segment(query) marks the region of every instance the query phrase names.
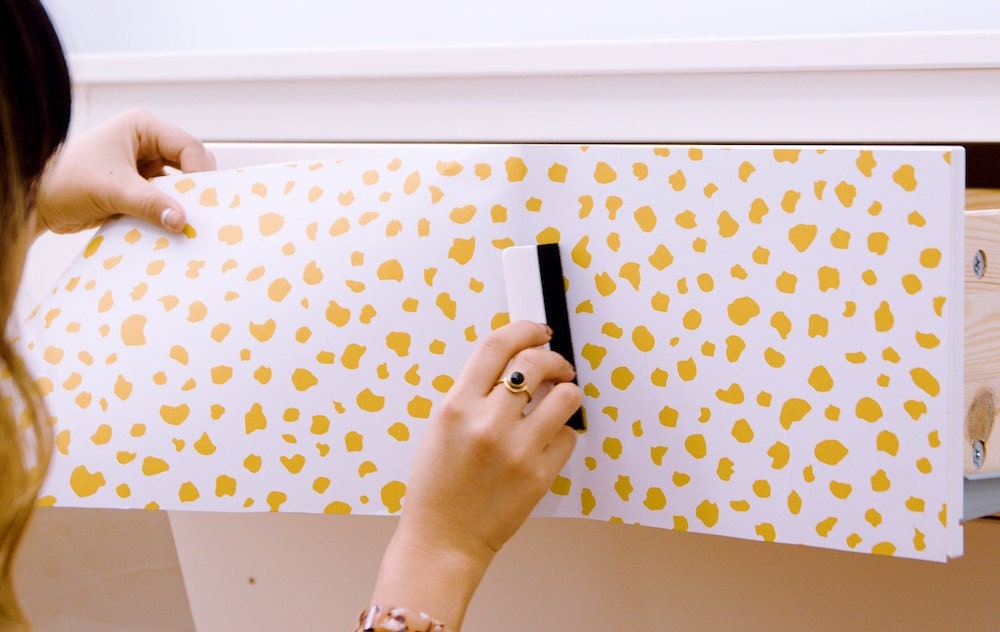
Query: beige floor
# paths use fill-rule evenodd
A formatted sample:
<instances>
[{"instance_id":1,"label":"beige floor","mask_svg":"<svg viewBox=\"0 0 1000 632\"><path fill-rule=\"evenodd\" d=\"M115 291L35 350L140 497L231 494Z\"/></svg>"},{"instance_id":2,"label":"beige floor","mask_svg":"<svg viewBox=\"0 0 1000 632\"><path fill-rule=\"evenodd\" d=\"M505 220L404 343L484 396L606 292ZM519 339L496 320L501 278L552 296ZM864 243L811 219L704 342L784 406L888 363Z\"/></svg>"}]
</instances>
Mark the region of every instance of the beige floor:
<instances>
[{"instance_id":1,"label":"beige floor","mask_svg":"<svg viewBox=\"0 0 1000 632\"><path fill-rule=\"evenodd\" d=\"M471 632L560 629L589 630L757 631L996 630L994 604L1000 602L1000 521L977 521L966 525L966 555L946 565L744 541L577 520L532 520L498 557L474 603L464 628ZM349 630L356 611L365 604L381 550L394 528L394 518L176 513L170 516L179 555L174 555L164 513L68 510L43 511L21 559L21 587L40 630L112 632L131 630L267 631L272 630ZM190 612L179 583L182 567L190 601Z\"/></svg>"}]
</instances>

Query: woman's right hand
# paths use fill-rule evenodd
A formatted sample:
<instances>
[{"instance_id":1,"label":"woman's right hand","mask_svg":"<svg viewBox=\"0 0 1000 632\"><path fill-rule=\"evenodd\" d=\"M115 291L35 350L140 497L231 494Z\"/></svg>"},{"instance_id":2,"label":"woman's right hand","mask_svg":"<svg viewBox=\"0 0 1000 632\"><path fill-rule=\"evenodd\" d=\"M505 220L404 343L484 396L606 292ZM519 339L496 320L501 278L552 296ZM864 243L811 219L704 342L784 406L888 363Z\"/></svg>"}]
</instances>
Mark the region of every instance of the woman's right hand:
<instances>
[{"instance_id":1,"label":"woman's right hand","mask_svg":"<svg viewBox=\"0 0 1000 632\"><path fill-rule=\"evenodd\" d=\"M439 404L423 437L409 481L402 518L384 558L372 603L418 609L449 623L449 629L457 629L477 585L496 552L515 533L547 491L573 451L577 434L564 423L581 404L581 390L571 382L575 374L571 365L557 353L539 348L550 340L551 332L547 326L520 320L492 332L478 345L447 397ZM537 397L533 407L525 416L526 394L510 392L497 382L514 370L522 373L532 394L543 384L554 385L544 396Z\"/></svg>"}]
</instances>

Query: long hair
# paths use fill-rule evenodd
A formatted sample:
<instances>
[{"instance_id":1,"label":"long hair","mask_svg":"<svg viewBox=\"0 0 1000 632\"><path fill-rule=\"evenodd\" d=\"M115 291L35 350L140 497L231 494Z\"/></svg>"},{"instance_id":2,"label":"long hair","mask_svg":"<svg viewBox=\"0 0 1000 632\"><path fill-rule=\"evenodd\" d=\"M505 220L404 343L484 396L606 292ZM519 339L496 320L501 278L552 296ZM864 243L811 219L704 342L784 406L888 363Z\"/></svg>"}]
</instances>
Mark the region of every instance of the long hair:
<instances>
[{"instance_id":1,"label":"long hair","mask_svg":"<svg viewBox=\"0 0 1000 632\"><path fill-rule=\"evenodd\" d=\"M6 630L28 625L14 593L11 575L15 552L31 516L35 501L51 455L52 434L38 388L13 348L10 320L30 230L34 230L30 220L35 187L49 160L67 134L70 112L70 84L65 58L55 30L38 0L0 0L0 240L0 379L0 474L0 629Z\"/></svg>"}]
</instances>

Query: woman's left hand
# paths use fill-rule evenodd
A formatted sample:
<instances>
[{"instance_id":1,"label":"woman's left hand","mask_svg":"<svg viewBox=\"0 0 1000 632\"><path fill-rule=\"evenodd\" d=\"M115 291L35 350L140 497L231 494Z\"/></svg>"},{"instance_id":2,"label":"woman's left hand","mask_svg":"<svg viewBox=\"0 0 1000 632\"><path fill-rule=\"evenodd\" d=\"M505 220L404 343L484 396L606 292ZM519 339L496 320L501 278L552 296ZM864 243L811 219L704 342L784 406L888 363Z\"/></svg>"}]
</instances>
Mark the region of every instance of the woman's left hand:
<instances>
[{"instance_id":1,"label":"woman's left hand","mask_svg":"<svg viewBox=\"0 0 1000 632\"><path fill-rule=\"evenodd\" d=\"M165 165L187 172L216 169L214 157L199 140L176 127L160 120L143 110L135 109L119 115L68 141L54 157L40 182L35 206L38 230L68 233L96 226L109 217L122 214L138 217L172 232L180 232L186 224L185 212L176 201L150 184L147 179L164 173Z\"/></svg>"}]
</instances>

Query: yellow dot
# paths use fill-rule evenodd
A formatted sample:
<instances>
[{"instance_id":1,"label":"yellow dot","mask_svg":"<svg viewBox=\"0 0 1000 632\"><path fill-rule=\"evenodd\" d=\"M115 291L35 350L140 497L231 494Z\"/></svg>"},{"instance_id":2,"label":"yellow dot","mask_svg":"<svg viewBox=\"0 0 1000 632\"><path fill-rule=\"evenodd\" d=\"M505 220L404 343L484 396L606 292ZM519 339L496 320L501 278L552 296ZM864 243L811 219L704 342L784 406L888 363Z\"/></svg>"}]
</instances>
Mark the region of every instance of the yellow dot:
<instances>
[{"instance_id":1,"label":"yellow dot","mask_svg":"<svg viewBox=\"0 0 1000 632\"><path fill-rule=\"evenodd\" d=\"M852 487L850 484L837 481L831 481L829 487L832 494L836 497L843 500L848 498L852 492Z\"/></svg>"},{"instance_id":2,"label":"yellow dot","mask_svg":"<svg viewBox=\"0 0 1000 632\"><path fill-rule=\"evenodd\" d=\"M856 407L856 416L860 419L870 422L875 422L883 416L883 412L879 403L875 400L869 397L864 397L857 402Z\"/></svg>"},{"instance_id":3,"label":"yellow dot","mask_svg":"<svg viewBox=\"0 0 1000 632\"><path fill-rule=\"evenodd\" d=\"M192 482L189 481L182 484L178 491L178 496L181 502L192 502L196 500L201 496L197 488Z\"/></svg>"},{"instance_id":4,"label":"yellow dot","mask_svg":"<svg viewBox=\"0 0 1000 632\"><path fill-rule=\"evenodd\" d=\"M917 181L915 177L915 170L913 166L908 164L903 164L893 173L893 181L906 191L912 191L916 189L917 185Z\"/></svg>"},{"instance_id":5,"label":"yellow dot","mask_svg":"<svg viewBox=\"0 0 1000 632\"><path fill-rule=\"evenodd\" d=\"M420 396L416 396L407 403L407 412L411 417L419 419L426 419L430 417L433 404L431 400Z\"/></svg>"},{"instance_id":6,"label":"yellow dot","mask_svg":"<svg viewBox=\"0 0 1000 632\"><path fill-rule=\"evenodd\" d=\"M746 183L750 177L756 170L753 164L748 161L743 161L740 165L738 169L738 177L742 182Z\"/></svg>"},{"instance_id":7,"label":"yellow dot","mask_svg":"<svg viewBox=\"0 0 1000 632\"><path fill-rule=\"evenodd\" d=\"M697 459L700 459L705 457L707 453L707 444L704 435L700 434L694 434L687 437L685 441L685 449L691 456Z\"/></svg>"},{"instance_id":8,"label":"yellow dot","mask_svg":"<svg viewBox=\"0 0 1000 632\"><path fill-rule=\"evenodd\" d=\"M763 199L759 198L755 198L751 203L751 207L748 213L748 217L751 222L755 224L759 224L762 223L763 219L769 212L769 207Z\"/></svg>"},{"instance_id":9,"label":"yellow dot","mask_svg":"<svg viewBox=\"0 0 1000 632\"><path fill-rule=\"evenodd\" d=\"M589 237L585 235L580 240L574 247L571 252L571 258L578 266L585 269L589 267L592 260L592 256L588 251Z\"/></svg>"},{"instance_id":10,"label":"yellow dot","mask_svg":"<svg viewBox=\"0 0 1000 632\"><path fill-rule=\"evenodd\" d=\"M694 330L698 328L702 321L702 316L697 310L693 309L686 312L682 320L682 323L685 328L689 330Z\"/></svg>"},{"instance_id":11,"label":"yellow dot","mask_svg":"<svg viewBox=\"0 0 1000 632\"><path fill-rule=\"evenodd\" d=\"M676 427L679 416L679 411L667 405L662 408L658 416L660 424L666 427Z\"/></svg>"},{"instance_id":12,"label":"yellow dot","mask_svg":"<svg viewBox=\"0 0 1000 632\"><path fill-rule=\"evenodd\" d=\"M842 249L847 249L849 245L851 234L843 229L838 228L831 234L830 241L831 245L835 248Z\"/></svg>"},{"instance_id":13,"label":"yellow dot","mask_svg":"<svg viewBox=\"0 0 1000 632\"><path fill-rule=\"evenodd\" d=\"M203 432L200 438L194 442L193 447L199 454L206 455L211 455L216 451L216 447L211 440L207 433Z\"/></svg>"},{"instance_id":14,"label":"yellow dot","mask_svg":"<svg viewBox=\"0 0 1000 632\"><path fill-rule=\"evenodd\" d=\"M803 478L807 483L811 483L815 481L815 476L812 464L803 468Z\"/></svg>"},{"instance_id":15,"label":"yellow dot","mask_svg":"<svg viewBox=\"0 0 1000 632\"><path fill-rule=\"evenodd\" d=\"M283 216L274 212L261 215L258 220L258 225L261 236L269 236L274 234L281 230L284 225L285 221Z\"/></svg>"},{"instance_id":16,"label":"yellow dot","mask_svg":"<svg viewBox=\"0 0 1000 632\"><path fill-rule=\"evenodd\" d=\"M919 277L913 274L908 274L902 277L901 282L906 292L911 295L918 293L922 288L922 283Z\"/></svg>"},{"instance_id":17,"label":"yellow dot","mask_svg":"<svg viewBox=\"0 0 1000 632\"><path fill-rule=\"evenodd\" d=\"M915 385L932 397L936 397L940 392L940 386L938 381L930 372L923 368L917 367L910 371L911 378Z\"/></svg>"},{"instance_id":18,"label":"yellow dot","mask_svg":"<svg viewBox=\"0 0 1000 632\"><path fill-rule=\"evenodd\" d=\"M732 335L726 338L726 357L729 362L734 363L738 361L742 352L746 349L746 344L743 339L738 336Z\"/></svg>"},{"instance_id":19,"label":"yellow dot","mask_svg":"<svg viewBox=\"0 0 1000 632\"><path fill-rule=\"evenodd\" d=\"M633 289L638 290L640 285L640 265L636 262L627 262L621 266L619 273L619 277L628 281L633 288Z\"/></svg>"},{"instance_id":20,"label":"yellow dot","mask_svg":"<svg viewBox=\"0 0 1000 632\"><path fill-rule=\"evenodd\" d=\"M860 172L866 177L872 177L873 171L877 163L871 150L861 150L855 163Z\"/></svg>"},{"instance_id":21,"label":"yellow dot","mask_svg":"<svg viewBox=\"0 0 1000 632\"><path fill-rule=\"evenodd\" d=\"M680 228L691 229L697 227L696 215L690 210L686 210L675 216L675 222Z\"/></svg>"},{"instance_id":22,"label":"yellow dot","mask_svg":"<svg viewBox=\"0 0 1000 632\"><path fill-rule=\"evenodd\" d=\"M719 510L716 504L708 500L705 500L698 505L695 511L696 516L706 527L711 528L717 524L719 516Z\"/></svg>"},{"instance_id":23,"label":"yellow dot","mask_svg":"<svg viewBox=\"0 0 1000 632\"><path fill-rule=\"evenodd\" d=\"M756 301L750 297L741 297L730 303L727 309L728 315L732 322L740 326L745 325L753 318L760 314L760 308Z\"/></svg>"},{"instance_id":24,"label":"yellow dot","mask_svg":"<svg viewBox=\"0 0 1000 632\"><path fill-rule=\"evenodd\" d=\"M399 481L390 481L383 486L380 494L382 498L382 503L390 513L395 513L402 509L402 505L403 497L406 493L406 485Z\"/></svg>"},{"instance_id":25,"label":"yellow dot","mask_svg":"<svg viewBox=\"0 0 1000 632\"><path fill-rule=\"evenodd\" d=\"M936 248L929 248L921 251L919 258L920 263L923 267L931 269L936 268L939 264L941 260L941 252Z\"/></svg>"},{"instance_id":26,"label":"yellow dot","mask_svg":"<svg viewBox=\"0 0 1000 632\"><path fill-rule=\"evenodd\" d=\"M758 264L762 265L766 265L768 263L770 252L766 247L760 246L756 247L751 256L753 261Z\"/></svg>"},{"instance_id":27,"label":"yellow dot","mask_svg":"<svg viewBox=\"0 0 1000 632\"><path fill-rule=\"evenodd\" d=\"M754 433L752 428L746 419L739 419L732 425L731 434L735 439L741 443L751 443L754 437Z\"/></svg>"},{"instance_id":28,"label":"yellow dot","mask_svg":"<svg viewBox=\"0 0 1000 632\"><path fill-rule=\"evenodd\" d=\"M817 534L825 539L835 526L839 519L835 517L829 517L817 524L815 529Z\"/></svg>"},{"instance_id":29,"label":"yellow dot","mask_svg":"<svg viewBox=\"0 0 1000 632\"><path fill-rule=\"evenodd\" d=\"M771 467L776 470L784 468L788 463L790 459L790 447L780 441L777 441L769 448L767 453L772 459L772 463Z\"/></svg>"},{"instance_id":30,"label":"yellow dot","mask_svg":"<svg viewBox=\"0 0 1000 632\"><path fill-rule=\"evenodd\" d=\"M882 301L874 313L875 329L879 332L885 332L891 330L894 324L894 317L888 302Z\"/></svg>"},{"instance_id":31,"label":"yellow dot","mask_svg":"<svg viewBox=\"0 0 1000 632\"><path fill-rule=\"evenodd\" d=\"M613 293L616 289L617 285L615 282L607 272L603 272L595 276L595 284L596 288L601 295L606 297Z\"/></svg>"},{"instance_id":32,"label":"yellow dot","mask_svg":"<svg viewBox=\"0 0 1000 632\"><path fill-rule=\"evenodd\" d=\"M809 337L827 337L829 330L829 323L828 319L818 314L812 314L809 318L808 333Z\"/></svg>"},{"instance_id":33,"label":"yellow dot","mask_svg":"<svg viewBox=\"0 0 1000 632\"><path fill-rule=\"evenodd\" d=\"M360 392L359 392L356 398L356 402L359 408L368 412L378 412L384 407L385 401L385 397L377 395L367 388Z\"/></svg>"},{"instance_id":34,"label":"yellow dot","mask_svg":"<svg viewBox=\"0 0 1000 632\"><path fill-rule=\"evenodd\" d=\"M686 187L686 178L684 173L682 170L678 170L672 174L667 178L673 190L678 192L682 190Z\"/></svg>"},{"instance_id":35,"label":"yellow dot","mask_svg":"<svg viewBox=\"0 0 1000 632\"><path fill-rule=\"evenodd\" d=\"M216 488L215 493L217 497L227 496L231 497L235 495L237 483L236 479L226 475L219 475L216 480Z\"/></svg>"},{"instance_id":36,"label":"yellow dot","mask_svg":"<svg viewBox=\"0 0 1000 632\"><path fill-rule=\"evenodd\" d=\"M93 473L89 472L85 466L80 465L73 470L70 476L70 484L71 488L78 497L86 497L94 495L106 482L102 472L98 471Z\"/></svg>"},{"instance_id":37,"label":"yellow dot","mask_svg":"<svg viewBox=\"0 0 1000 632\"><path fill-rule=\"evenodd\" d=\"M873 232L868 237L868 248L870 252L879 255L884 255L887 251L889 240L889 236L882 232Z\"/></svg>"},{"instance_id":38,"label":"yellow dot","mask_svg":"<svg viewBox=\"0 0 1000 632\"><path fill-rule=\"evenodd\" d=\"M617 176L616 172L607 162L599 161L595 167L594 176L595 181L602 184L607 184L616 180Z\"/></svg>"},{"instance_id":39,"label":"yellow dot","mask_svg":"<svg viewBox=\"0 0 1000 632\"><path fill-rule=\"evenodd\" d=\"M669 307L670 297L660 292L656 292L651 299L651 306L655 311L662 312L667 312Z\"/></svg>"},{"instance_id":40,"label":"yellow dot","mask_svg":"<svg viewBox=\"0 0 1000 632\"><path fill-rule=\"evenodd\" d=\"M181 404L177 406L161 405L159 412L162 419L167 423L173 425L180 425L186 420L190 412L190 407L186 404Z\"/></svg>"},{"instance_id":41,"label":"yellow dot","mask_svg":"<svg viewBox=\"0 0 1000 632\"><path fill-rule=\"evenodd\" d=\"M249 330L252 336L260 342L266 342L273 336L276 330L276 322L272 319L268 319L265 323L258 324L251 321L249 324Z\"/></svg>"},{"instance_id":42,"label":"yellow dot","mask_svg":"<svg viewBox=\"0 0 1000 632\"><path fill-rule=\"evenodd\" d=\"M262 430L266 428L267 422L266 416L263 411L261 404L255 402L244 416L245 426L245 434L249 434L257 430Z\"/></svg>"},{"instance_id":43,"label":"yellow dot","mask_svg":"<svg viewBox=\"0 0 1000 632\"><path fill-rule=\"evenodd\" d=\"M832 378L825 366L820 365L813 368L808 379L808 383L819 392L829 392L833 387L834 383Z\"/></svg>"},{"instance_id":44,"label":"yellow dot","mask_svg":"<svg viewBox=\"0 0 1000 632\"><path fill-rule=\"evenodd\" d=\"M435 166L438 173L443 176L449 176L447 177L458 175L463 169L463 165L455 161L438 161Z\"/></svg>"},{"instance_id":45,"label":"yellow dot","mask_svg":"<svg viewBox=\"0 0 1000 632\"><path fill-rule=\"evenodd\" d=\"M471 260L474 255L475 249L475 237L465 239L455 238L448 252L448 257L462 265L466 264ZM401 270L399 280L401 280Z\"/></svg>"},{"instance_id":46,"label":"yellow dot","mask_svg":"<svg viewBox=\"0 0 1000 632\"><path fill-rule=\"evenodd\" d=\"M840 441L834 439L830 439L819 442L815 447L814 454L818 460L828 465L835 466L846 457L849 451Z\"/></svg>"},{"instance_id":47,"label":"yellow dot","mask_svg":"<svg viewBox=\"0 0 1000 632\"><path fill-rule=\"evenodd\" d=\"M865 514L865 520L874 527L878 527L882 523L883 519L881 514L876 510L872 508L867 510Z\"/></svg>"},{"instance_id":48,"label":"yellow dot","mask_svg":"<svg viewBox=\"0 0 1000 632\"><path fill-rule=\"evenodd\" d=\"M723 210L719 215L717 219L718 231L719 235L724 238L729 238L738 233L739 225L727 211Z\"/></svg>"},{"instance_id":49,"label":"yellow dot","mask_svg":"<svg viewBox=\"0 0 1000 632\"><path fill-rule=\"evenodd\" d=\"M892 456L896 456L899 448L899 443L898 438L893 432L886 430L882 430L878 435L876 439L876 446L878 451L884 452Z\"/></svg>"},{"instance_id":50,"label":"yellow dot","mask_svg":"<svg viewBox=\"0 0 1000 632\"><path fill-rule=\"evenodd\" d=\"M630 477L628 476L619 475L614 485L614 488L619 497L624 501L628 501L631 494L634 489L631 483Z\"/></svg>"},{"instance_id":51,"label":"yellow dot","mask_svg":"<svg viewBox=\"0 0 1000 632\"><path fill-rule=\"evenodd\" d=\"M682 380L687 381L691 381L695 378L697 371L697 367L693 358L689 358L677 362L677 371Z\"/></svg>"},{"instance_id":52,"label":"yellow dot","mask_svg":"<svg viewBox=\"0 0 1000 632\"><path fill-rule=\"evenodd\" d=\"M891 483L885 471L880 469L871 478L871 487L874 492L883 492L889 490L891 486Z\"/></svg>"},{"instance_id":53,"label":"yellow dot","mask_svg":"<svg viewBox=\"0 0 1000 632\"><path fill-rule=\"evenodd\" d=\"M793 423L801 421L813 408L807 401L797 398L789 398L782 406L779 416L780 423L784 429L788 430Z\"/></svg>"},{"instance_id":54,"label":"yellow dot","mask_svg":"<svg viewBox=\"0 0 1000 632\"><path fill-rule=\"evenodd\" d=\"M784 271L777 277L775 284L779 292L790 294L795 293L797 282L797 278L794 274Z\"/></svg>"},{"instance_id":55,"label":"yellow dot","mask_svg":"<svg viewBox=\"0 0 1000 632\"><path fill-rule=\"evenodd\" d=\"M165 461L157 457L148 456L143 459L143 462L141 468L142 473L146 476L153 476L169 470L169 464Z\"/></svg>"},{"instance_id":56,"label":"yellow dot","mask_svg":"<svg viewBox=\"0 0 1000 632\"><path fill-rule=\"evenodd\" d=\"M787 501L787 505L791 514L797 515L800 513L802 505L802 501L800 496L794 489L789 495Z\"/></svg>"},{"instance_id":57,"label":"yellow dot","mask_svg":"<svg viewBox=\"0 0 1000 632\"><path fill-rule=\"evenodd\" d=\"M644 326L641 325L632 330L632 339L633 343L638 350L644 352L649 352L655 347L655 338L651 332ZM598 348L603 352L601 357L607 351L602 348Z\"/></svg>"},{"instance_id":58,"label":"yellow dot","mask_svg":"<svg viewBox=\"0 0 1000 632\"><path fill-rule=\"evenodd\" d=\"M838 199L843 206L848 208L852 206L857 193L856 187L846 182L842 181L835 188L835 193Z\"/></svg>"},{"instance_id":59,"label":"yellow dot","mask_svg":"<svg viewBox=\"0 0 1000 632\"><path fill-rule=\"evenodd\" d=\"M651 232L655 227L657 223L657 216L651 207L647 206L642 206L635 211L633 215L636 223L643 232Z\"/></svg>"},{"instance_id":60,"label":"yellow dot","mask_svg":"<svg viewBox=\"0 0 1000 632\"><path fill-rule=\"evenodd\" d=\"M663 510L667 503L666 497L663 491L658 487L650 487L647 491L645 500L643 502L644 506L653 511Z\"/></svg>"},{"instance_id":61,"label":"yellow dot","mask_svg":"<svg viewBox=\"0 0 1000 632\"><path fill-rule=\"evenodd\" d=\"M399 282L403 280L404 276L404 271L402 266L397 259L389 259L379 265L376 272L377 278L381 280L390 280Z\"/></svg>"},{"instance_id":62,"label":"yellow dot","mask_svg":"<svg viewBox=\"0 0 1000 632\"><path fill-rule=\"evenodd\" d=\"M292 373L291 380L297 391L305 391L318 384L318 378L310 371L306 369L298 368Z\"/></svg>"},{"instance_id":63,"label":"yellow dot","mask_svg":"<svg viewBox=\"0 0 1000 632\"><path fill-rule=\"evenodd\" d=\"M735 471L734 467L734 463L731 459L724 457L719 460L717 467L716 473L720 480L728 482L731 478Z\"/></svg>"},{"instance_id":64,"label":"yellow dot","mask_svg":"<svg viewBox=\"0 0 1000 632\"><path fill-rule=\"evenodd\" d=\"M799 224L788 230L788 239L799 252L805 252L809 247L818 233L818 229L816 225L804 224Z\"/></svg>"},{"instance_id":65,"label":"yellow dot","mask_svg":"<svg viewBox=\"0 0 1000 632\"><path fill-rule=\"evenodd\" d=\"M782 339L786 339L790 333L792 328L792 324L790 320L783 312L779 311L772 315L770 323L773 328L778 332Z\"/></svg>"},{"instance_id":66,"label":"yellow dot","mask_svg":"<svg viewBox=\"0 0 1000 632\"><path fill-rule=\"evenodd\" d=\"M771 494L771 487L769 481L762 479L758 479L753 482L752 487L755 495L760 498L768 498Z\"/></svg>"},{"instance_id":67,"label":"yellow dot","mask_svg":"<svg viewBox=\"0 0 1000 632\"><path fill-rule=\"evenodd\" d=\"M716 397L720 400L727 403L736 405L742 403L746 397L740 385L736 383L732 383L729 388L724 390L720 389L716 391Z\"/></svg>"}]
</instances>

